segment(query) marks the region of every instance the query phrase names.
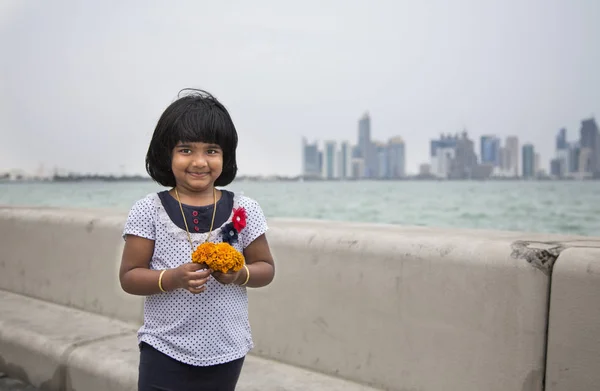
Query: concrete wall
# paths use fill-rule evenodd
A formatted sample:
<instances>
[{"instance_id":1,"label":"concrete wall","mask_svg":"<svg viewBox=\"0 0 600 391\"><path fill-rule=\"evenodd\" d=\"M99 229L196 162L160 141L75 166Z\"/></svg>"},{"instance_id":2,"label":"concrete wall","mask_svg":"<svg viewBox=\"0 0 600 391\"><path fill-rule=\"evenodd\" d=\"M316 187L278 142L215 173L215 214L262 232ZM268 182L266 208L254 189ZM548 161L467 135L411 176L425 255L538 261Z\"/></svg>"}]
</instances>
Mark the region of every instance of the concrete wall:
<instances>
[{"instance_id":1,"label":"concrete wall","mask_svg":"<svg viewBox=\"0 0 600 391\"><path fill-rule=\"evenodd\" d=\"M429 229L363 224L273 219L268 237L276 257L277 273L275 281L269 287L250 290L251 319L256 347L255 354L390 390L541 390L545 370L546 336L550 282L550 267L562 249L555 244L580 238L507 232ZM120 292L117 273L123 243L120 236L126 214L109 212L0 208L0 289L36 297L137 324L141 321L141 299ZM590 352L598 361L600 349Z\"/></svg>"},{"instance_id":2,"label":"concrete wall","mask_svg":"<svg viewBox=\"0 0 600 391\"><path fill-rule=\"evenodd\" d=\"M138 324L142 321L142 299L122 292L118 279L118 271L123 243L121 236L125 215L105 212L79 210L67 212L59 209L36 208L32 209L0 208L0 289L26 295L33 297Z\"/></svg>"},{"instance_id":3,"label":"concrete wall","mask_svg":"<svg viewBox=\"0 0 600 391\"><path fill-rule=\"evenodd\" d=\"M552 280L548 341L548 350L546 390L550 391L571 390L600 390L600 247L600 240L587 240L589 241L572 243L573 247L562 252L555 265Z\"/></svg>"}]
</instances>

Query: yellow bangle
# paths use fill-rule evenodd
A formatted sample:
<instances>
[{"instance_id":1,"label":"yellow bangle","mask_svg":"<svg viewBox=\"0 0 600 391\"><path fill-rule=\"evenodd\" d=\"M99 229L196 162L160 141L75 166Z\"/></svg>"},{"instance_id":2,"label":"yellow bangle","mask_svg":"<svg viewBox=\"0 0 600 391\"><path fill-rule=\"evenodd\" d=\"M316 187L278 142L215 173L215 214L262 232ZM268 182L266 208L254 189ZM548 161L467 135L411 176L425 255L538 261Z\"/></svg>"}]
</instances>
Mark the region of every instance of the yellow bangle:
<instances>
[{"instance_id":1,"label":"yellow bangle","mask_svg":"<svg viewBox=\"0 0 600 391\"><path fill-rule=\"evenodd\" d=\"M245 282L240 285L243 286L247 284L249 280L250 276L250 273L248 268L247 265L244 265L245 270L246 268L247 276Z\"/></svg>"},{"instance_id":2,"label":"yellow bangle","mask_svg":"<svg viewBox=\"0 0 600 391\"><path fill-rule=\"evenodd\" d=\"M162 270L159 276L158 283L159 288L162 292L166 293L162 286L162 279L163 275L166 271L166 269Z\"/></svg>"}]
</instances>

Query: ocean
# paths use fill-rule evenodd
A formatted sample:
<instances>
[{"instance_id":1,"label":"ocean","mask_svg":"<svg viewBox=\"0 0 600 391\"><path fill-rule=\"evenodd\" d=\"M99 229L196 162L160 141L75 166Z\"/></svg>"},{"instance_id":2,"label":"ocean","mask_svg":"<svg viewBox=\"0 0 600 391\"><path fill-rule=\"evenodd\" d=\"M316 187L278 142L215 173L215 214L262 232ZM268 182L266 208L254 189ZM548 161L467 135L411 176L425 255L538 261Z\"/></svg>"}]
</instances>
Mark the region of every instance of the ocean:
<instances>
[{"instance_id":1,"label":"ocean","mask_svg":"<svg viewBox=\"0 0 600 391\"><path fill-rule=\"evenodd\" d=\"M244 194L257 200L268 217L286 217L343 221L387 223L400 225L469 228L600 236L600 181L379 181L319 182L236 181L226 188ZM127 211L136 200L164 188L151 181L113 182L90 181L86 182L0 182L0 205L94 208L110 208Z\"/></svg>"}]
</instances>

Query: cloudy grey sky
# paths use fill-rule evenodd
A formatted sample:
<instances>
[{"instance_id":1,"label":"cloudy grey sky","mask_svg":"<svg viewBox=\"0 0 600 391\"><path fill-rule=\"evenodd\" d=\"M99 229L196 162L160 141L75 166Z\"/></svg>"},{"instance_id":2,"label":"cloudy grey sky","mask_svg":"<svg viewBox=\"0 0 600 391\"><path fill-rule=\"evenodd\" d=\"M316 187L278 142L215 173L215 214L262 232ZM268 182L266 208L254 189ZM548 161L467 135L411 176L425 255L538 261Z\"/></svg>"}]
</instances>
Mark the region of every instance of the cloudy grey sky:
<instances>
[{"instance_id":1,"label":"cloudy grey sky","mask_svg":"<svg viewBox=\"0 0 600 391\"><path fill-rule=\"evenodd\" d=\"M0 7L0 171L18 167L33 171L41 164L79 172L144 173L144 155L157 118L182 87L205 88L221 99L231 112L240 136L239 156L240 174L299 174L301 167L301 138L357 141L357 120L367 109L372 117L372 136L381 141L400 134L406 141L408 170L415 173L420 162L428 161L429 140L444 132L456 132L466 127L473 138L483 134L518 135L521 142L534 142L546 166L559 128L566 126L570 140L578 138L580 120L595 115L600 118L600 0L438 0L406 1L393 0L215 1L63 1L1 0Z\"/></svg>"}]
</instances>

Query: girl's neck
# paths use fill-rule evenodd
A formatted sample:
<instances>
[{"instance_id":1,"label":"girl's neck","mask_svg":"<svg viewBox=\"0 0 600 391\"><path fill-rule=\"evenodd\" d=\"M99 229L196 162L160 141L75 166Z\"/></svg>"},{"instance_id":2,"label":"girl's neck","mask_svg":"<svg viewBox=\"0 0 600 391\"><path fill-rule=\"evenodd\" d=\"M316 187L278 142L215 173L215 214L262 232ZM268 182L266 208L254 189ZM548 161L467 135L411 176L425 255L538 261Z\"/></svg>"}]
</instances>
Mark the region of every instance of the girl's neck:
<instances>
[{"instance_id":1,"label":"girl's neck","mask_svg":"<svg viewBox=\"0 0 600 391\"><path fill-rule=\"evenodd\" d=\"M183 187L177 186L169 192L172 196L177 199L177 194L176 196L175 189L176 189L180 199L181 203L192 206L206 206L214 204L215 200L215 196L213 192L216 192L216 196L217 202L221 196L221 192L217 190L212 186L204 190L199 191L187 189Z\"/></svg>"}]
</instances>

